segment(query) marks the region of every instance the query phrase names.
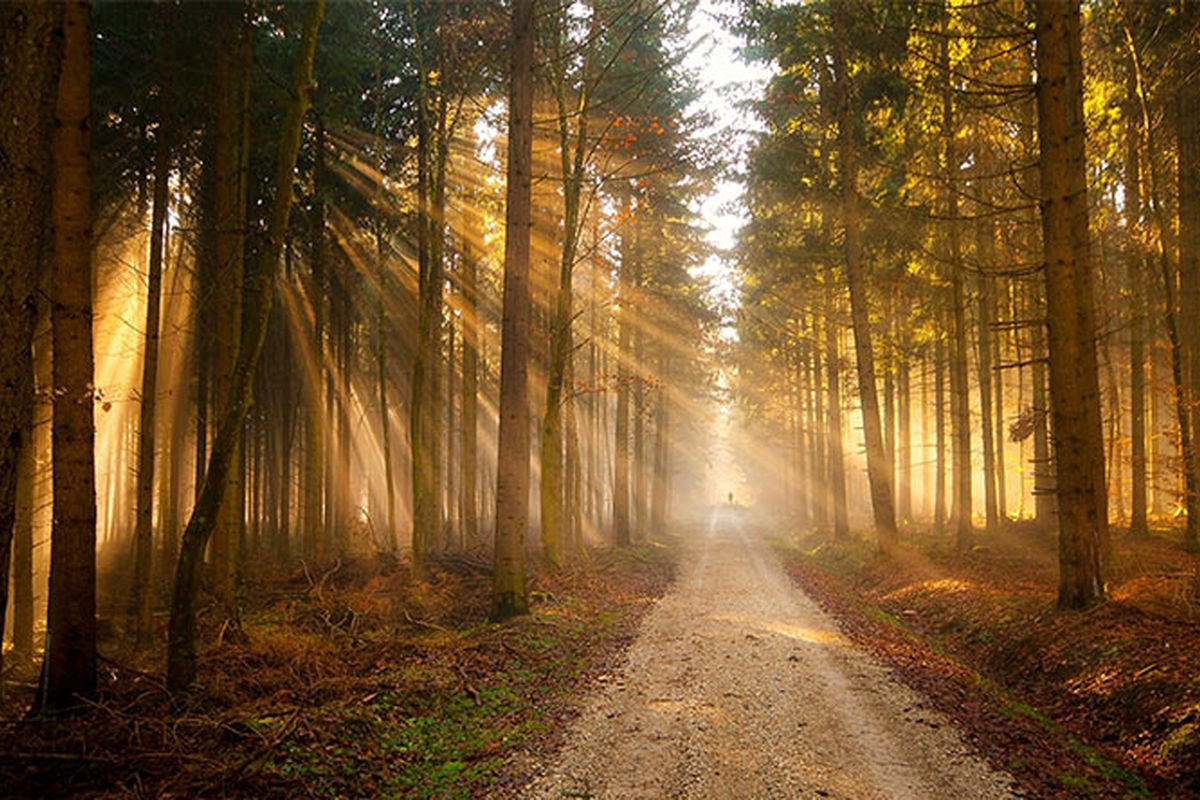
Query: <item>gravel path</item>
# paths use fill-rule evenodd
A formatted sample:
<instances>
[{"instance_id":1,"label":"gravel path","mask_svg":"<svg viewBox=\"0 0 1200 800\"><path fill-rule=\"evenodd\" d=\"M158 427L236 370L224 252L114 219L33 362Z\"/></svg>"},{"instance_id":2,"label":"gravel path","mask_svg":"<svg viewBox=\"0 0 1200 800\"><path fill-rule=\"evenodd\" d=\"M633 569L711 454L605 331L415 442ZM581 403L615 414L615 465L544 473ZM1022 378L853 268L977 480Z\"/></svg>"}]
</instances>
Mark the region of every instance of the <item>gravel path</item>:
<instances>
[{"instance_id":1,"label":"gravel path","mask_svg":"<svg viewBox=\"0 0 1200 800\"><path fill-rule=\"evenodd\" d=\"M737 509L720 509L686 541L679 579L646 619L618 674L603 676L553 764L544 767L525 796L543 798L846 798L979 800L1012 797L1009 778L970 753L949 722L889 675L886 669L838 634L835 622L789 580L767 543L747 527Z\"/></svg>"}]
</instances>

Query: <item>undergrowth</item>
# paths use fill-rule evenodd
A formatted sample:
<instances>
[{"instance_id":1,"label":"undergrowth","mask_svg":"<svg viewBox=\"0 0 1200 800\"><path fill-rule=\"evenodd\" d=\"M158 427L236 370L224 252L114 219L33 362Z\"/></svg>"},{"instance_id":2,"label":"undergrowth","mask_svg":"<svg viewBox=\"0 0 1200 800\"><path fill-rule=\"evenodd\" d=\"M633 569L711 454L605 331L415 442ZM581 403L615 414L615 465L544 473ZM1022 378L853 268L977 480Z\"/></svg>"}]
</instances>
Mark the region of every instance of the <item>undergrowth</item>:
<instances>
[{"instance_id":1,"label":"undergrowth","mask_svg":"<svg viewBox=\"0 0 1200 800\"><path fill-rule=\"evenodd\" d=\"M626 552L596 551L585 568L531 579L532 614L501 626L486 621L490 587L484 560L450 556L435 565L430 582L414 582L401 568L380 570L375 564L336 563L321 570L252 576L244 596L243 637L233 637L211 617L201 619L206 641L196 688L183 696L170 695L159 678L157 658L122 651L116 639L108 642L100 700L64 719L8 718L0 735L0 783L5 797L177 797L458 798L517 795L526 778L515 755L553 750L590 677L604 670L632 636L638 619L669 582L675 565L669 548L643 545Z\"/></svg>"},{"instance_id":2,"label":"undergrowth","mask_svg":"<svg viewBox=\"0 0 1200 800\"><path fill-rule=\"evenodd\" d=\"M861 538L833 544L813 535L779 543L792 576L842 621L852 638L890 660L900 677L927 694L964 727L995 763L1014 772L1034 797L1200 797L1200 684L1193 668L1200 649L1200 629L1170 583L1188 575L1190 559L1170 536L1118 542L1110 602L1087 613L1054 611L1055 570L1052 538L1018 527L989 538L980 533L978 545L962 553L929 532L912 533L898 556L886 560Z\"/></svg>"}]
</instances>

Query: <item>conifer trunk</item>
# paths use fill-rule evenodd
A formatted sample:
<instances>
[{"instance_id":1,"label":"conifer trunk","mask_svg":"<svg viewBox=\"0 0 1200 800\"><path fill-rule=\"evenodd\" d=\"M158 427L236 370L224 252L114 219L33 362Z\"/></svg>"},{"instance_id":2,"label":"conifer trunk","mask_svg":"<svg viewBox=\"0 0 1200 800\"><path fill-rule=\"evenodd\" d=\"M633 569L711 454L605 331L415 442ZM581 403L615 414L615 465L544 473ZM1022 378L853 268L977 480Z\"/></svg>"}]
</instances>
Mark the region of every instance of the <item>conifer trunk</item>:
<instances>
[{"instance_id":1,"label":"conifer trunk","mask_svg":"<svg viewBox=\"0 0 1200 800\"><path fill-rule=\"evenodd\" d=\"M532 162L533 65L534 51L535 0L514 0L512 11L505 256L501 362L492 617L500 621L529 611L525 580L525 538L528 521L530 471L528 387L530 300L529 292Z\"/></svg>"},{"instance_id":2,"label":"conifer trunk","mask_svg":"<svg viewBox=\"0 0 1200 800\"><path fill-rule=\"evenodd\" d=\"M96 515L92 317L90 118L90 2L73 0L63 4L63 49L52 145L53 151L52 211L53 263L51 318L53 358L53 390L52 457L54 506L51 545L46 652L38 706L51 710L63 709L95 695L97 684L96 623Z\"/></svg>"},{"instance_id":3,"label":"conifer trunk","mask_svg":"<svg viewBox=\"0 0 1200 800\"><path fill-rule=\"evenodd\" d=\"M0 150L7 162L0 170L0 403L0 643L3 639L8 595L9 553L14 557L14 653L27 656L32 654L32 521L23 500L32 487L32 428L34 393L33 334L36 321L38 281L51 243L47 224L51 198L51 141L55 123L56 95L62 56L62 4L30 0L0 5L0 79L5 89L4 124L0 126ZM4 672L3 653L0 647L0 674Z\"/></svg>"},{"instance_id":4,"label":"conifer trunk","mask_svg":"<svg viewBox=\"0 0 1200 800\"><path fill-rule=\"evenodd\" d=\"M132 606L136 644L145 645L152 629L153 573L153 511L155 459L155 425L162 289L168 197L168 183L171 160L171 85L167 75L168 54L172 48L173 14L172 6L165 6L163 51L160 57L161 82L158 91L158 118L152 209L151 232L140 400L135 520Z\"/></svg>"},{"instance_id":5,"label":"conifer trunk","mask_svg":"<svg viewBox=\"0 0 1200 800\"><path fill-rule=\"evenodd\" d=\"M1059 517L1060 574L1058 603L1061 608L1085 608L1104 599L1101 554L1107 526L1107 512L1099 385L1096 359L1091 267L1089 261L1087 192L1085 171L1081 23L1078 1L1039 0L1036 5L1038 135L1040 147L1041 207L1044 248L1048 338Z\"/></svg>"},{"instance_id":6,"label":"conifer trunk","mask_svg":"<svg viewBox=\"0 0 1200 800\"><path fill-rule=\"evenodd\" d=\"M861 258L861 237L857 180L857 157L853 131L852 82L844 52L845 42L837 30L845 27L842 15L850 13L840 1L834 13L835 40L834 67L839 97L838 126L838 146L846 274L849 289L864 434L867 456L868 476L878 547L885 555L894 552L897 542L892 489L882 434L875 376L875 358L871 335L867 291Z\"/></svg>"}]
</instances>

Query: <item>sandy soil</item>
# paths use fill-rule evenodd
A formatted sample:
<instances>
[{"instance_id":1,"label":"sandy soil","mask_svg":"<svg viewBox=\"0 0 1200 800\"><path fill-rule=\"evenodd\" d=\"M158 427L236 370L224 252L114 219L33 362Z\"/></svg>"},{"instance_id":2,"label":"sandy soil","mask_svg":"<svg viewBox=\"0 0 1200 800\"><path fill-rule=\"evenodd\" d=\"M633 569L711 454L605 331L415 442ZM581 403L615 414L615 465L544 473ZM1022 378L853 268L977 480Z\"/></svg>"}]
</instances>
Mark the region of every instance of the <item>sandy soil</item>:
<instances>
[{"instance_id":1,"label":"sandy soil","mask_svg":"<svg viewBox=\"0 0 1200 800\"><path fill-rule=\"evenodd\" d=\"M679 580L646 619L621 668L603 677L553 763L545 765L524 796L543 798L843 798L957 800L1013 797L1008 778L971 753L948 721L923 703L922 698L890 677L885 669L838 634L835 622L789 581L767 543L753 531L738 509L716 509L708 525L699 527L686 539Z\"/></svg>"}]
</instances>

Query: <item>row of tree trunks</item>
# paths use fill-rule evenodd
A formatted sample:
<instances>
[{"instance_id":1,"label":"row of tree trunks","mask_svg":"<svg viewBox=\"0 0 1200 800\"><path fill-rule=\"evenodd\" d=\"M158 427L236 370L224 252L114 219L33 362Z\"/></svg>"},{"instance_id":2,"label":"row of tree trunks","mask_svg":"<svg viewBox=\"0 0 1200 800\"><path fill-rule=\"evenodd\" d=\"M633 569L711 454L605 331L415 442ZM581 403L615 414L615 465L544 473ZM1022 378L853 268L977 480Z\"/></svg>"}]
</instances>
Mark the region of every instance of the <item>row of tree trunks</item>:
<instances>
[{"instance_id":1,"label":"row of tree trunks","mask_svg":"<svg viewBox=\"0 0 1200 800\"><path fill-rule=\"evenodd\" d=\"M311 105L315 43L324 10L324 0L317 0L308 8L296 56L292 85L293 94L281 129L274 173L274 190L264 245L260 253L248 310L228 393L229 400L223 410L198 501L182 537L171 607L167 659L167 682L171 689L185 689L194 679L196 606L202 554L217 522L235 464L243 426L251 398L254 373L264 344L292 202L292 182L300 145L303 119Z\"/></svg>"}]
</instances>

